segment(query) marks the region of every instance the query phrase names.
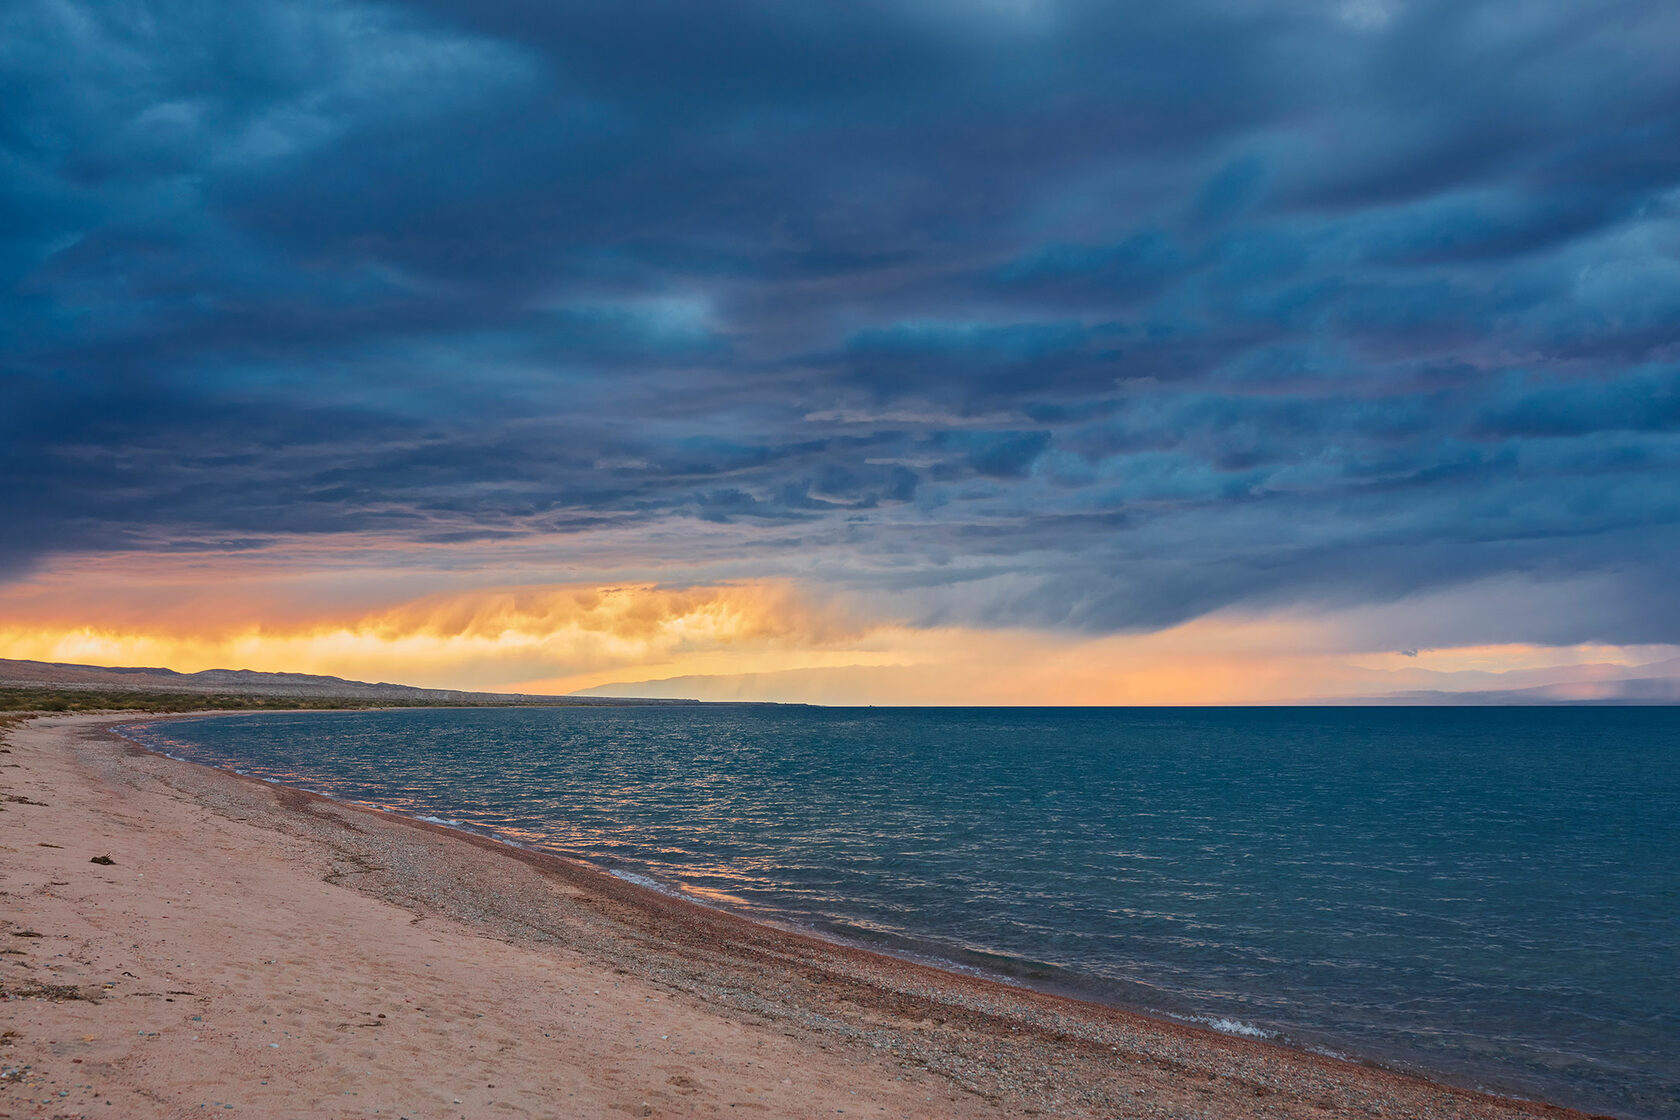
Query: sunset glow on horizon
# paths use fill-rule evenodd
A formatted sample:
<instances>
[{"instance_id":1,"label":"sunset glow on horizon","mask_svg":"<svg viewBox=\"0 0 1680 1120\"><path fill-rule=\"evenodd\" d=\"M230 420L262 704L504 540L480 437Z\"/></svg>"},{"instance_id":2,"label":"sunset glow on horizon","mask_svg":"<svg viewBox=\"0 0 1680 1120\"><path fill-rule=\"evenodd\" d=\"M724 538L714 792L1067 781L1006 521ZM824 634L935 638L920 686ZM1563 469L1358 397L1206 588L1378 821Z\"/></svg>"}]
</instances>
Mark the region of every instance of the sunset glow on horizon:
<instances>
[{"instance_id":1,"label":"sunset glow on horizon","mask_svg":"<svg viewBox=\"0 0 1680 1120\"><path fill-rule=\"evenodd\" d=\"M1680 658L1677 646L1511 644L1400 651L1360 646L1372 624L1354 612L1323 614L1211 615L1157 631L1116 635L1084 635L1042 628L917 625L901 618L875 617L837 597L808 595L788 580L673 587L651 584L524 586L435 593L400 602L325 610L319 595L299 596L255 580L169 580L156 570L146 585L92 592L77 582L24 581L0 593L0 657L50 662L166 667L183 672L232 667L506 693L555 694L597 690L607 694L858 704L1138 705L1245 704L1369 697L1416 689L1462 691L1613 679L1640 666ZM143 603L144 610L123 612L116 603Z\"/></svg>"}]
</instances>

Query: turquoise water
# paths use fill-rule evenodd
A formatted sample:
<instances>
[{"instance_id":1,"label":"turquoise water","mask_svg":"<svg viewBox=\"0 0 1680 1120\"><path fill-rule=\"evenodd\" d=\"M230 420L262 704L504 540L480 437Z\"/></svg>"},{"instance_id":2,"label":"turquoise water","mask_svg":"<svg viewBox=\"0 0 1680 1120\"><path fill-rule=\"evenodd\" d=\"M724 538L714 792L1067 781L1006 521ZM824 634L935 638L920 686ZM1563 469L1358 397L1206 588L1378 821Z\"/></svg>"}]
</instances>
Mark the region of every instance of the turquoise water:
<instances>
[{"instance_id":1,"label":"turquoise water","mask_svg":"<svg viewBox=\"0 0 1680 1120\"><path fill-rule=\"evenodd\" d=\"M1464 1084L1630 1117L1680 1117L1680 709L843 709L730 707L441 710L251 715L138 726L126 733L153 748L585 858L703 900L874 945L1235 1031L1425 1071Z\"/></svg>"}]
</instances>

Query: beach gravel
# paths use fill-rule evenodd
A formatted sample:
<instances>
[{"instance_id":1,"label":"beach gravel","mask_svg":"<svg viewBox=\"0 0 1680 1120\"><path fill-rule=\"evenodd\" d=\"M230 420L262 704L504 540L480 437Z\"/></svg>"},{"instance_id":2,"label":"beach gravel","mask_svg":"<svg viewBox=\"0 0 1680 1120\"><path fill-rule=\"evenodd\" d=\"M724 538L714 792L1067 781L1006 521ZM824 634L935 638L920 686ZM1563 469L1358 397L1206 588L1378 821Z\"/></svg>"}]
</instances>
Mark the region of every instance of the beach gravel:
<instances>
[{"instance_id":1,"label":"beach gravel","mask_svg":"<svg viewBox=\"0 0 1680 1120\"><path fill-rule=\"evenodd\" d=\"M11 767L0 777L0 1071L0 1116L178 1117L216 1112L264 1116L735 1116L1382 1117L1451 1120L1581 1115L1547 1105L1507 1100L1383 1070L939 970L757 923L638 887L581 864L148 753L109 733L109 715L42 719L8 731Z\"/></svg>"}]
</instances>

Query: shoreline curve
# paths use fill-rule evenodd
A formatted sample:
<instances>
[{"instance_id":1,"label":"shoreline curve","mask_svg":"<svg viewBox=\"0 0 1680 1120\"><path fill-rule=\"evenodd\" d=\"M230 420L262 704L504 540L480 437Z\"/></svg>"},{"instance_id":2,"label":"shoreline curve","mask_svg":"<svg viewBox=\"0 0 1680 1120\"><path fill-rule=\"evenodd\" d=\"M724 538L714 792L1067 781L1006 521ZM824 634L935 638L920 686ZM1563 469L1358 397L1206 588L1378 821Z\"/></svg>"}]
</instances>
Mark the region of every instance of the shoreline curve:
<instances>
[{"instance_id":1,"label":"shoreline curve","mask_svg":"<svg viewBox=\"0 0 1680 1120\"><path fill-rule=\"evenodd\" d=\"M109 714L38 720L13 732L14 762L66 789L79 780L127 817L130 844L168 831L170 813L198 811L197 828L210 837L231 833L283 869L218 893L233 929L241 911L326 884L331 943L341 947L389 926L393 908L410 929L438 930L458 950L454 972L426 977L460 996L473 988L474 954L480 953L541 1003L544 984L555 984L575 1006L607 982L662 1004L678 1025L617 1055L607 1073L588 1041L613 1038L623 1019L578 1013L539 1024L505 1022L504 1050L541 1049L564 1026L576 1059L557 1068L507 1059L486 1086L513 1083L534 1098L567 1079L596 1100L573 1115L624 1115L617 1097L639 1097L624 1109L634 1115L721 1115L747 1104L784 1116L833 1115L867 1095L866 1115L971 1116L1062 1115L1238 1116L1581 1117L1578 1111L1452 1086L1372 1063L1327 1056L920 961L746 916L634 883L581 860L163 754L114 732L115 725L182 719ZM706 1053L675 1054L687 1072L653 1079L641 1049L670 1041L672 1029L714 1039ZM393 1103L413 1084L410 1057L380 1047L367 1055ZM753 1093L740 1076L767 1047L788 1074ZM369 972L414 972L418 947L404 942ZM89 916L87 900L22 918L40 924ZM358 953L318 961L354 988ZM239 935L252 945L275 945L274 929L249 921ZM86 1015L97 1000L82 998L34 1003ZM228 984L222 1001L265 996L261 986ZM26 874L46 871L57 851L42 846ZM107 953L83 950L82 970L96 969ZM64 1034L45 1010L29 1026ZM0 834L13 843L18 816L4 815ZM434 1036L446 1048L465 1037L457 1029ZM166 1036L140 1032L142 1050ZM137 929L173 916L144 914ZM115 1075L133 1065L118 1058L107 1063ZM215 885L199 877L199 903ZM170 878L154 859L146 874ZM101 873L120 883L120 867ZM215 945L196 947L214 960Z\"/></svg>"}]
</instances>

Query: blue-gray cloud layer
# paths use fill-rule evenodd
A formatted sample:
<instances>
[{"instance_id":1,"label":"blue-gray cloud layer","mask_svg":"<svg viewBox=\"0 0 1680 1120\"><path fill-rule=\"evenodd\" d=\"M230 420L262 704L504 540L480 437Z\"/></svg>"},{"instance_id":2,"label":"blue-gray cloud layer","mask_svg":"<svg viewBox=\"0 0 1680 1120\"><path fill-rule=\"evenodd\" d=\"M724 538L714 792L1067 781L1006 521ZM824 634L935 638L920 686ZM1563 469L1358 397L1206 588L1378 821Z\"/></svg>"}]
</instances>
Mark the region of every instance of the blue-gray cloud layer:
<instances>
[{"instance_id":1,"label":"blue-gray cloud layer","mask_svg":"<svg viewBox=\"0 0 1680 1120\"><path fill-rule=\"evenodd\" d=\"M407 4L22 0L0 13L0 263L4 316L1 575L85 549L256 546L295 534L385 534L393 544L636 529L682 560L682 533L647 534L649 524L729 523L735 569L804 571L905 593L962 620L1146 629L1233 604L1368 601L1495 575L1613 577L1624 595L1562 623L1516 617L1494 638L1680 640L1680 599L1671 575L1680 532L1680 12L1672 4L1367 0L1113 4L994 0L827 4L415 0Z\"/></svg>"}]
</instances>

